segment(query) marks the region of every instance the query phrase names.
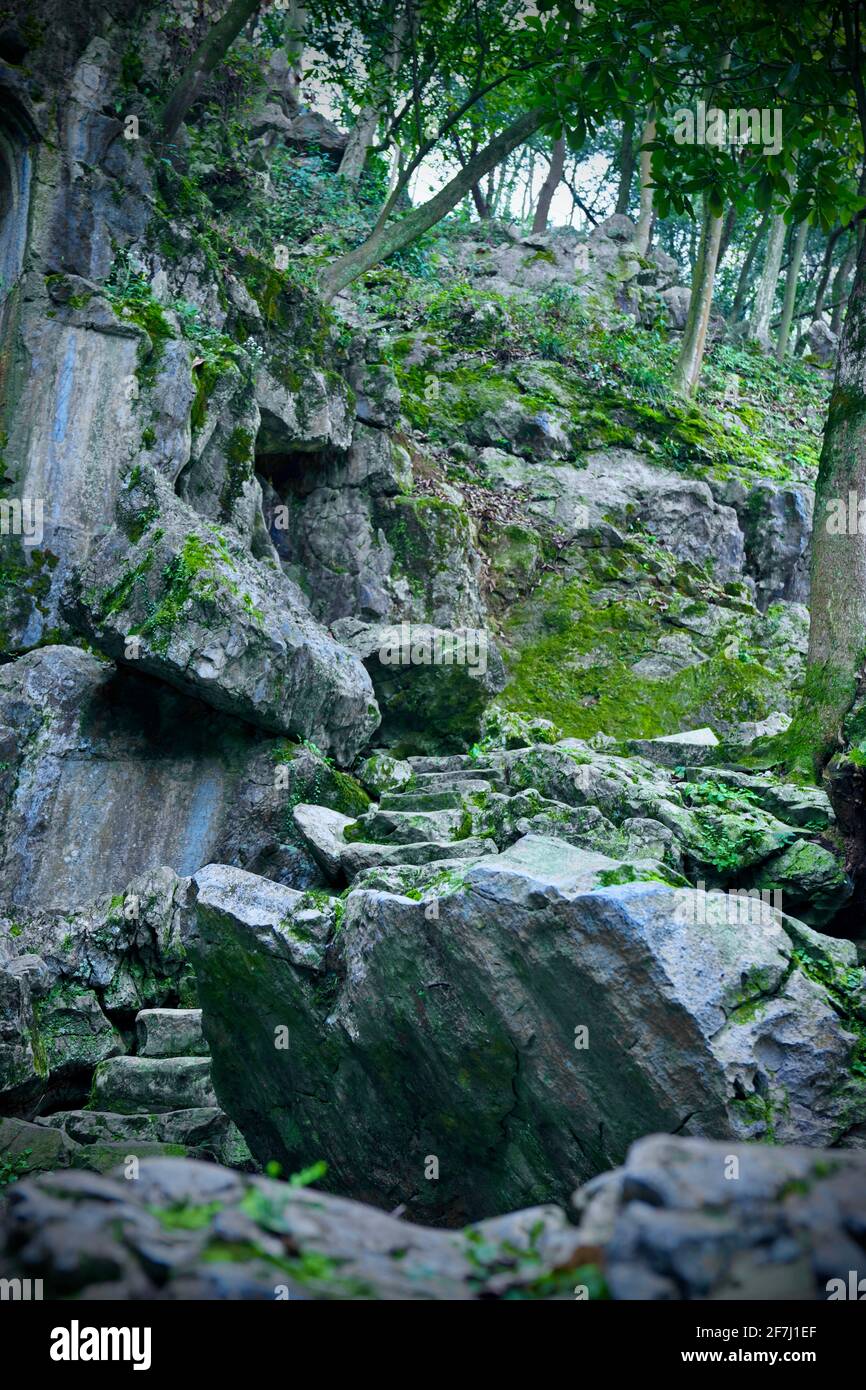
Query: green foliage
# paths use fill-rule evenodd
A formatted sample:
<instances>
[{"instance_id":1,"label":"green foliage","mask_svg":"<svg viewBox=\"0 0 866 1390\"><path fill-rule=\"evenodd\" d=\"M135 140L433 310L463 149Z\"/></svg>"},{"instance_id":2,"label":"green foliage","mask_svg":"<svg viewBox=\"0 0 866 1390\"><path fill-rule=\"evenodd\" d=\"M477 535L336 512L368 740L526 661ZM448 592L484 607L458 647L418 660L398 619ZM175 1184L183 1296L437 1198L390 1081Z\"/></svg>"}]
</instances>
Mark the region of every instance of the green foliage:
<instances>
[{"instance_id":1,"label":"green foliage","mask_svg":"<svg viewBox=\"0 0 866 1390\"><path fill-rule=\"evenodd\" d=\"M29 1172L29 1160L32 1154L32 1148L26 1148L15 1154L9 1155L0 1155L0 1190L11 1185Z\"/></svg>"}]
</instances>

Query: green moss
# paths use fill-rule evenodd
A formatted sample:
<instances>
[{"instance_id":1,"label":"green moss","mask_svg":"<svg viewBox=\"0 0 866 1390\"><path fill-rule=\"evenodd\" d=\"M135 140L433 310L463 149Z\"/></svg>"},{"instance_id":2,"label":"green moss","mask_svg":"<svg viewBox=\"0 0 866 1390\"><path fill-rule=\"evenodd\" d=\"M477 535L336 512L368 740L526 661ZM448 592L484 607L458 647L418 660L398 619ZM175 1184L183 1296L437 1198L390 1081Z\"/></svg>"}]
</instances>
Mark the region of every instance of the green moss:
<instances>
[{"instance_id":1,"label":"green moss","mask_svg":"<svg viewBox=\"0 0 866 1390\"><path fill-rule=\"evenodd\" d=\"M692 724L727 724L762 718L779 704L781 683L773 672L758 662L746 663L728 658L721 649L694 665L663 679L652 680L634 673L632 667L656 644L659 624L658 609L641 595L600 605L592 602L594 583L578 580L564 582L554 575L535 591L528 603L510 614L506 631L516 650L510 661L510 680L499 702L504 708L553 720L570 737L588 737L601 730L616 737L652 738ZM534 623L528 641L522 638L531 617Z\"/></svg>"},{"instance_id":2,"label":"green moss","mask_svg":"<svg viewBox=\"0 0 866 1390\"><path fill-rule=\"evenodd\" d=\"M214 572L217 557L213 546L206 543L197 534L186 536L181 552L163 570L166 590L158 606L145 621L133 630L138 634L151 636L156 650L166 650L172 633L184 608L193 598L214 597L218 587Z\"/></svg>"},{"instance_id":3,"label":"green moss","mask_svg":"<svg viewBox=\"0 0 866 1390\"><path fill-rule=\"evenodd\" d=\"M797 966L805 975L823 988L830 1003L839 1016L846 1031L852 1034L855 1041L849 1061L849 1069L856 1079L866 1079L866 983L866 971L862 968L842 968L827 957L820 957L804 948L799 947L792 953Z\"/></svg>"}]
</instances>

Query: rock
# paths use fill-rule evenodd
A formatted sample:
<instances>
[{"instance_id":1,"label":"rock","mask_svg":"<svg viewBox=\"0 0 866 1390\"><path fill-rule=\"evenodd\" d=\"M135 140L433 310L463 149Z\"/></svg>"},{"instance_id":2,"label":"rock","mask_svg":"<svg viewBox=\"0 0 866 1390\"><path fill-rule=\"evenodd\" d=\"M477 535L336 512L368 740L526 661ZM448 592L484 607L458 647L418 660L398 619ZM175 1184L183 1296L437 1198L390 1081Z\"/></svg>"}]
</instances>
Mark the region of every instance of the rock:
<instances>
[{"instance_id":1,"label":"rock","mask_svg":"<svg viewBox=\"0 0 866 1390\"><path fill-rule=\"evenodd\" d=\"M823 320L814 320L807 333L806 343L809 354L824 366L832 365L838 348L838 337Z\"/></svg>"},{"instance_id":2,"label":"rock","mask_svg":"<svg viewBox=\"0 0 866 1390\"><path fill-rule=\"evenodd\" d=\"M341 761L350 761L376 726L378 714L370 683L357 660L314 622L301 594L290 581L259 566L225 530L203 524L154 473L141 466L127 475L121 495L119 523L90 557L66 595L68 620L119 660L131 660L128 638L136 637L134 667L268 731L311 738Z\"/></svg>"},{"instance_id":3,"label":"rock","mask_svg":"<svg viewBox=\"0 0 866 1390\"><path fill-rule=\"evenodd\" d=\"M368 870L379 869L386 870L392 867L424 865L444 860L474 860L486 855L496 853L496 846L493 840L471 836L459 841L440 841L385 844L358 842L348 844L341 854L341 867L348 881L352 882L358 874Z\"/></svg>"},{"instance_id":4,"label":"rock","mask_svg":"<svg viewBox=\"0 0 866 1390\"><path fill-rule=\"evenodd\" d=\"M617 448L593 451L587 455L587 467L576 476L576 484L590 511L589 524L606 519L618 524L639 518L652 518L648 529L681 560L703 565L711 561L714 576L719 582L740 579L744 565L744 541L735 509L715 502L708 484L653 465L635 451Z\"/></svg>"},{"instance_id":5,"label":"rock","mask_svg":"<svg viewBox=\"0 0 866 1390\"><path fill-rule=\"evenodd\" d=\"M473 742L480 735L480 721L485 706L505 685L503 661L486 630L457 629L444 631L426 624L404 623L397 625L366 625L344 635L345 643L361 658L370 676L384 715L379 737L391 748L423 743L445 750Z\"/></svg>"},{"instance_id":6,"label":"rock","mask_svg":"<svg viewBox=\"0 0 866 1390\"><path fill-rule=\"evenodd\" d=\"M239 1299L464 1300L478 1298L573 1298L574 1272L585 1253L563 1211L552 1205L536 1206L455 1231L429 1229L325 1192L260 1177L247 1177L218 1166L180 1158L142 1158L137 1183L125 1182L119 1169L113 1177L67 1172L14 1184L7 1213L0 1216L0 1276L40 1274L46 1298ZM249 1258L225 1261L226 1246L244 1247ZM206 1221L178 1222L177 1212L205 1213Z\"/></svg>"},{"instance_id":7,"label":"rock","mask_svg":"<svg viewBox=\"0 0 866 1390\"><path fill-rule=\"evenodd\" d=\"M704 728L650 739L629 740L627 746L630 753L667 767L681 765L684 759L691 758L695 763L713 762L712 750L719 747L719 741L712 729Z\"/></svg>"},{"instance_id":8,"label":"rock","mask_svg":"<svg viewBox=\"0 0 866 1390\"><path fill-rule=\"evenodd\" d=\"M93 1076L92 1103L93 1109L127 1113L139 1111L155 1112L217 1106L210 1079L211 1061L206 1057L137 1057L127 1056L109 1059L98 1066Z\"/></svg>"},{"instance_id":9,"label":"rock","mask_svg":"<svg viewBox=\"0 0 866 1390\"><path fill-rule=\"evenodd\" d=\"M369 757L362 763L357 772L358 780L373 795L379 795L384 792L401 791L408 787L413 777L412 767L408 762L394 758L386 753L377 753Z\"/></svg>"},{"instance_id":10,"label":"rock","mask_svg":"<svg viewBox=\"0 0 866 1390\"><path fill-rule=\"evenodd\" d=\"M603 1245L605 1277L613 1299L692 1300L819 1300L848 1296L850 1270L855 1283L866 1271L861 1239L866 1158L863 1153L706 1141L658 1134L634 1143L622 1168L601 1176L576 1194L583 1242Z\"/></svg>"},{"instance_id":11,"label":"rock","mask_svg":"<svg viewBox=\"0 0 866 1390\"><path fill-rule=\"evenodd\" d=\"M335 925L335 916L320 909L309 910L305 895L245 872L220 865L210 865L201 870L194 880L195 913L215 917L227 909L275 955L282 956L304 970L318 972L322 967L327 940Z\"/></svg>"},{"instance_id":12,"label":"rock","mask_svg":"<svg viewBox=\"0 0 866 1390\"><path fill-rule=\"evenodd\" d=\"M713 493L720 502L729 502L736 510L744 536L746 573L754 578L756 601L762 612L777 599L798 603L808 603L809 584L810 541L813 523L814 499L813 489L803 484L780 485L769 480L760 480L747 491L739 483L713 484Z\"/></svg>"},{"instance_id":13,"label":"rock","mask_svg":"<svg viewBox=\"0 0 866 1390\"><path fill-rule=\"evenodd\" d=\"M736 770L713 767L711 774L713 781L747 792L747 801L755 802L770 814L789 825L819 830L827 829L834 818L828 794L822 789L796 783L784 783L768 774L754 775ZM708 775L706 769L700 766L691 766L684 769L685 777L691 781L698 781ZM767 733L777 732L768 728Z\"/></svg>"},{"instance_id":14,"label":"rock","mask_svg":"<svg viewBox=\"0 0 866 1390\"><path fill-rule=\"evenodd\" d=\"M198 1107L184 1110L122 1114L89 1110L60 1111L39 1119L38 1127L50 1126L52 1135L59 1133L76 1147L72 1157L72 1165L107 1172L121 1160L118 1155L152 1156L157 1148L173 1150L183 1149L193 1156L209 1156L213 1161L245 1167L251 1166L250 1156L238 1131L222 1110L212 1107Z\"/></svg>"},{"instance_id":15,"label":"rock","mask_svg":"<svg viewBox=\"0 0 866 1390\"><path fill-rule=\"evenodd\" d=\"M139 1057L175 1057L208 1055L208 1047L202 1032L201 1010L196 1009L153 1009L140 1011L136 1017L136 1029Z\"/></svg>"},{"instance_id":16,"label":"rock","mask_svg":"<svg viewBox=\"0 0 866 1390\"><path fill-rule=\"evenodd\" d=\"M302 804L294 807L292 814L294 823L304 843L331 882L341 882L341 855L345 846L344 831L348 826L357 824L355 820L320 806Z\"/></svg>"},{"instance_id":17,"label":"rock","mask_svg":"<svg viewBox=\"0 0 866 1390\"><path fill-rule=\"evenodd\" d=\"M341 154L347 144L348 136L320 113L309 109L303 109L290 119L287 126L281 130L281 136L285 143L303 150L310 147L318 148L328 153Z\"/></svg>"},{"instance_id":18,"label":"rock","mask_svg":"<svg viewBox=\"0 0 866 1390\"><path fill-rule=\"evenodd\" d=\"M188 708L158 699L151 685L117 678L113 667L74 647L47 647L0 669L0 726L7 731L14 750L9 771L14 794L6 809L2 840L4 877L12 886L13 901L22 906L77 907L109 888L119 889L143 868L171 862L180 870L199 867L189 862L194 832L204 840L213 837L216 826L202 825L202 809L219 810L221 788L216 759L204 759L197 774L190 769L190 759L201 750L197 739L180 737L172 749L167 724L173 714L195 727ZM204 731L210 739L220 738L212 723ZM236 778L225 778L227 792Z\"/></svg>"},{"instance_id":19,"label":"rock","mask_svg":"<svg viewBox=\"0 0 866 1390\"><path fill-rule=\"evenodd\" d=\"M0 819L0 877L18 911L83 908L105 893L120 893L136 876L165 866L185 876L213 859L305 883L318 872L298 848L285 844L290 801L316 799L342 807L353 783L306 748L294 750L128 669L120 670L75 647L45 647L0 668L0 738L6 770L0 770L5 812ZM361 810L366 802L359 788L355 804Z\"/></svg>"},{"instance_id":20,"label":"rock","mask_svg":"<svg viewBox=\"0 0 866 1390\"><path fill-rule=\"evenodd\" d=\"M812 926L821 927L830 922L852 896L853 885L843 866L829 849L806 840L797 839L777 854L764 861L753 877L750 886L769 892L780 892L785 911Z\"/></svg>"},{"instance_id":21,"label":"rock","mask_svg":"<svg viewBox=\"0 0 866 1390\"><path fill-rule=\"evenodd\" d=\"M300 380L291 389L262 367L256 378L256 397L261 419L255 442L257 458L267 460L268 455L278 455L294 452L318 452L326 448L347 450L352 442L352 423L348 403L348 388L341 378L326 376L324 372L308 368L302 372Z\"/></svg>"},{"instance_id":22,"label":"rock","mask_svg":"<svg viewBox=\"0 0 866 1390\"><path fill-rule=\"evenodd\" d=\"M685 286L673 286L661 292L660 297L666 309L670 327L675 331L682 332L686 324L691 296L689 288Z\"/></svg>"},{"instance_id":23,"label":"rock","mask_svg":"<svg viewBox=\"0 0 866 1390\"><path fill-rule=\"evenodd\" d=\"M812 1144L861 1143L866 1133L866 1100L850 1066L858 1043L808 958L796 956L782 916L760 902L757 922L738 899L669 887L658 865L626 865L553 839L529 835L505 852L473 864L432 903L381 891L353 890L347 897L322 988L293 958L280 925L287 908L275 902L268 921L237 908L230 895L200 884L198 906L186 939L197 973L219 1095L260 1161L276 1156L289 1169L315 1146L329 1163L329 1182L346 1195L363 1190L384 1205L406 1201L412 1210L451 1220L508 1207L530 1190L556 1192L624 1158L630 1142L655 1128L711 1137L765 1137ZM439 1157L439 1182L420 1182L426 1155ZM289 1028L291 1047L275 1050L275 1028ZM393 1069L380 1059L397 1055L404 1061ZM851 1019L857 993L846 986Z\"/></svg>"},{"instance_id":24,"label":"rock","mask_svg":"<svg viewBox=\"0 0 866 1390\"><path fill-rule=\"evenodd\" d=\"M77 1145L58 1129L10 1117L0 1118L0 1169L6 1182L25 1173L48 1172L69 1166L73 1162Z\"/></svg>"}]
</instances>

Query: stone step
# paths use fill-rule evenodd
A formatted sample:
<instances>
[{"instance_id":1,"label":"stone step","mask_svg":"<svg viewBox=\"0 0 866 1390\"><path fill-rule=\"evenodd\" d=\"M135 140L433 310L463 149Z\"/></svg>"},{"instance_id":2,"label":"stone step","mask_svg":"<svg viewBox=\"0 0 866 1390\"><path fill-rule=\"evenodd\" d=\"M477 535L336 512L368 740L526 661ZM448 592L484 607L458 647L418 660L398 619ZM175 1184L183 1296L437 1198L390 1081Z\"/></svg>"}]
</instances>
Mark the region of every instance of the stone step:
<instances>
[{"instance_id":1,"label":"stone step","mask_svg":"<svg viewBox=\"0 0 866 1390\"><path fill-rule=\"evenodd\" d=\"M427 756L413 756L406 759L415 774L467 771L473 770L475 766L473 759L468 753L459 755Z\"/></svg>"},{"instance_id":2,"label":"stone step","mask_svg":"<svg viewBox=\"0 0 866 1390\"><path fill-rule=\"evenodd\" d=\"M136 1017L137 1049L140 1057L209 1056L209 1048L202 1031L202 1014L200 1009L150 1009L140 1011Z\"/></svg>"},{"instance_id":3,"label":"stone step","mask_svg":"<svg viewBox=\"0 0 866 1390\"><path fill-rule=\"evenodd\" d=\"M402 844L449 841L458 836L464 827L465 811L461 809L453 809L426 811L379 810L364 813L352 829L351 839L376 843Z\"/></svg>"},{"instance_id":4,"label":"stone step","mask_svg":"<svg viewBox=\"0 0 866 1390\"><path fill-rule=\"evenodd\" d=\"M483 786L498 783L505 784L499 772L492 768L474 768L466 772L440 772L415 774L410 791L433 791L442 789L465 790L475 790Z\"/></svg>"},{"instance_id":5,"label":"stone step","mask_svg":"<svg viewBox=\"0 0 866 1390\"><path fill-rule=\"evenodd\" d=\"M158 1058L122 1056L108 1059L97 1066L93 1076L91 1103L94 1110L129 1114L145 1112L162 1112L205 1107L217 1107L218 1103L211 1083L211 1065L209 1057L178 1057Z\"/></svg>"},{"instance_id":6,"label":"stone step","mask_svg":"<svg viewBox=\"0 0 866 1390\"><path fill-rule=\"evenodd\" d=\"M246 1166L250 1161L249 1152L236 1126L221 1109L214 1107L196 1107L165 1112L128 1114L90 1110L59 1111L37 1119L38 1125L61 1131L68 1140L81 1146L91 1158L98 1151L104 1151L106 1159L115 1154L118 1147L141 1157L160 1146L174 1150L175 1154L181 1149L228 1164ZM101 1158L97 1163L88 1162L83 1166L96 1166L101 1170L107 1170Z\"/></svg>"},{"instance_id":7,"label":"stone step","mask_svg":"<svg viewBox=\"0 0 866 1390\"><path fill-rule=\"evenodd\" d=\"M457 810L462 809L463 799L458 791L451 789L382 793L379 805L380 810L418 811ZM489 789L485 782L478 785L484 790Z\"/></svg>"},{"instance_id":8,"label":"stone step","mask_svg":"<svg viewBox=\"0 0 866 1390\"><path fill-rule=\"evenodd\" d=\"M347 845L341 856L341 865L350 884L360 872L372 868L385 868L435 863L441 860L472 859L497 853L497 847L489 838L473 837L454 842L416 842L409 844L379 844L368 842L358 842Z\"/></svg>"}]
</instances>

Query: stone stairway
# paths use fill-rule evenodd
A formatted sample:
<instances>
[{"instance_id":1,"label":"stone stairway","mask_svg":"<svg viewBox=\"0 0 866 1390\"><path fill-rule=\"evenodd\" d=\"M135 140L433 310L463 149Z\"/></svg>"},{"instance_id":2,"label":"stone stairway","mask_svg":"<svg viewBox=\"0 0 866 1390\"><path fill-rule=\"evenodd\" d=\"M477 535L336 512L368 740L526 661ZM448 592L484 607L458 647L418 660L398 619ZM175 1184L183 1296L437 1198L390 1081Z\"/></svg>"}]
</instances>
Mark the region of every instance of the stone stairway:
<instances>
[{"instance_id":1,"label":"stone stairway","mask_svg":"<svg viewBox=\"0 0 866 1390\"><path fill-rule=\"evenodd\" d=\"M40 1118L36 1123L60 1131L77 1149L73 1155L73 1165L107 1171L130 1157L176 1156L206 1158L237 1167L253 1168L252 1158L239 1131L220 1108L212 1087L209 1049L203 1034L200 1009L156 1009L141 1010L136 1018L136 1052L104 1059L95 1069L89 1105L85 1109L61 1111Z\"/></svg>"}]
</instances>

